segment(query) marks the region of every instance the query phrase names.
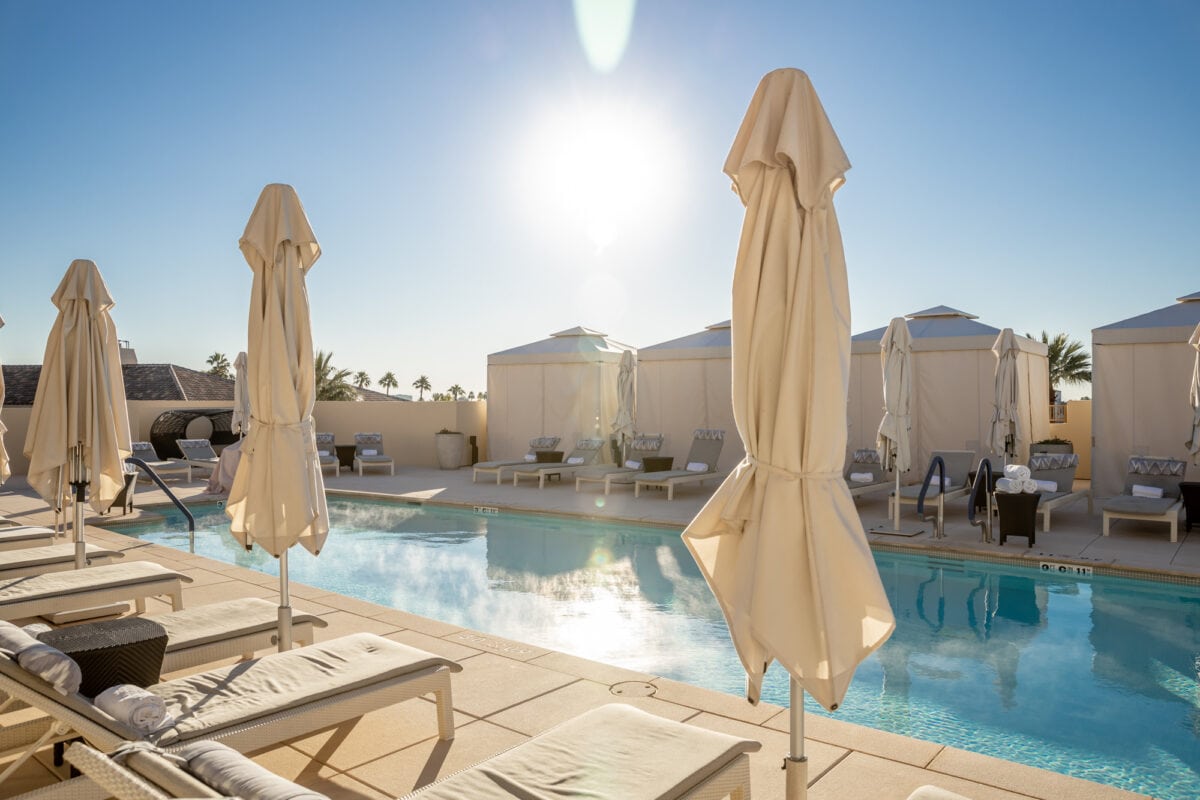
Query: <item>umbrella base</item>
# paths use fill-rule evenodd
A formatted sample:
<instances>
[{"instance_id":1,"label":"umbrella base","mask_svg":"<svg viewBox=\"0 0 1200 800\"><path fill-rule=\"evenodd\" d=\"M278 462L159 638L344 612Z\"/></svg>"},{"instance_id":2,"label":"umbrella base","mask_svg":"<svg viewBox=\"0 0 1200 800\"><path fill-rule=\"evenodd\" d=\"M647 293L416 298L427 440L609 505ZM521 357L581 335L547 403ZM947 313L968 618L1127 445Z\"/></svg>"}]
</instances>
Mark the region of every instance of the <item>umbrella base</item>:
<instances>
[{"instance_id":1,"label":"umbrella base","mask_svg":"<svg viewBox=\"0 0 1200 800\"><path fill-rule=\"evenodd\" d=\"M894 535L892 536L912 537L926 532L926 528L907 528L902 526L898 529L894 527L890 520L873 525L868 529L867 533Z\"/></svg>"}]
</instances>

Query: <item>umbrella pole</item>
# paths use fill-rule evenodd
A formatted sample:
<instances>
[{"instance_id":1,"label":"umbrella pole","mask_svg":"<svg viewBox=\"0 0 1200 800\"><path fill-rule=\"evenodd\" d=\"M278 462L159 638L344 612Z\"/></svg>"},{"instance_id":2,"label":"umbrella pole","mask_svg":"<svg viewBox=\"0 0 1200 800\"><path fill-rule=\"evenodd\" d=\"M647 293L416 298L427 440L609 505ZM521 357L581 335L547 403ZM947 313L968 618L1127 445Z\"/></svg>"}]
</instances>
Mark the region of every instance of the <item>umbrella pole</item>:
<instances>
[{"instance_id":1,"label":"umbrella pole","mask_svg":"<svg viewBox=\"0 0 1200 800\"><path fill-rule=\"evenodd\" d=\"M807 785L808 767L807 758L804 754L803 716L804 712L804 691L794 676L790 677L790 731L789 754L785 760L785 800L804 800L807 796Z\"/></svg>"},{"instance_id":2,"label":"umbrella pole","mask_svg":"<svg viewBox=\"0 0 1200 800\"><path fill-rule=\"evenodd\" d=\"M901 528L900 518L901 514L900 492L901 488L901 476L899 470L893 461L893 465L896 474L895 483L896 481L895 491L893 499L893 530L899 532Z\"/></svg>"},{"instance_id":3,"label":"umbrella pole","mask_svg":"<svg viewBox=\"0 0 1200 800\"><path fill-rule=\"evenodd\" d=\"M292 649L292 610L290 604L290 597L288 573L288 551L284 550L280 557L280 605L278 609L278 650L282 652Z\"/></svg>"},{"instance_id":4,"label":"umbrella pole","mask_svg":"<svg viewBox=\"0 0 1200 800\"><path fill-rule=\"evenodd\" d=\"M75 548L75 569L83 569L86 565L86 547L83 531L84 505L87 483L79 447L72 447L71 465L71 479L70 484L74 491L73 526L73 533Z\"/></svg>"}]
</instances>

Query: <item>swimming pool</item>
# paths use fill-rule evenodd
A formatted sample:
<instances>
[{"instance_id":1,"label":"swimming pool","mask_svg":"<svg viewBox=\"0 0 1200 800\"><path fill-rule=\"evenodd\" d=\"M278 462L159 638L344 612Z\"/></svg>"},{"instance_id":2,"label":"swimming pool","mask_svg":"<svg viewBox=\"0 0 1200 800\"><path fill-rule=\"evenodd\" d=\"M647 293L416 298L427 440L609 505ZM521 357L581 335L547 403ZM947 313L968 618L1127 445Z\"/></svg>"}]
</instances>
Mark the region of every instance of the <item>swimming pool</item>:
<instances>
[{"instance_id":1,"label":"swimming pool","mask_svg":"<svg viewBox=\"0 0 1200 800\"><path fill-rule=\"evenodd\" d=\"M898 621L895 635L860 668L837 718L1114 785L1167 800L1200 798L1200 588L1112 577L1076 579L1044 574L1035 568L879 551L874 555ZM494 634L741 696L744 678L721 614L677 532L657 528L535 515L480 515L464 509L330 498L332 533L319 559L295 547L289 561L293 580ZM278 562L258 550L248 554L231 538L222 509L197 507L196 553L274 574ZM186 550L187 535L180 517L168 511L170 523L112 527L138 537ZM764 700L786 705L787 674L774 665L764 685Z\"/></svg>"}]
</instances>

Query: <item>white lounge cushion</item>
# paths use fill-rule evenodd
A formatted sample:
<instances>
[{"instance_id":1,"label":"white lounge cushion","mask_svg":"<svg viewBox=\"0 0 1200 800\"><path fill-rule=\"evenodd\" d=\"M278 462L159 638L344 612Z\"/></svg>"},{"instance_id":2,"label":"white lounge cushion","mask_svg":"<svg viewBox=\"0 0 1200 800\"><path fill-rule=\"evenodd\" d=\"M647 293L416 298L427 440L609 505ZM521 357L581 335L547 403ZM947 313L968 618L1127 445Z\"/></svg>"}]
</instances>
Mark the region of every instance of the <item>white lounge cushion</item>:
<instances>
[{"instance_id":1,"label":"white lounge cushion","mask_svg":"<svg viewBox=\"0 0 1200 800\"><path fill-rule=\"evenodd\" d=\"M201 740L179 749L178 754L187 760L187 770L210 787L227 797L253 798L259 800L328 800L325 796L280 777L224 744L212 741Z\"/></svg>"},{"instance_id":2,"label":"white lounge cushion","mask_svg":"<svg viewBox=\"0 0 1200 800\"><path fill-rule=\"evenodd\" d=\"M691 472L706 472L709 468L707 464L703 462L689 462L686 466L686 471Z\"/></svg>"},{"instance_id":3,"label":"white lounge cushion","mask_svg":"<svg viewBox=\"0 0 1200 800\"><path fill-rule=\"evenodd\" d=\"M82 680L82 672L77 663L66 654L40 641L21 628L6 621L0 620L0 648L12 654L21 668L39 677L54 687L57 692L63 695L72 694L78 690Z\"/></svg>"}]
</instances>

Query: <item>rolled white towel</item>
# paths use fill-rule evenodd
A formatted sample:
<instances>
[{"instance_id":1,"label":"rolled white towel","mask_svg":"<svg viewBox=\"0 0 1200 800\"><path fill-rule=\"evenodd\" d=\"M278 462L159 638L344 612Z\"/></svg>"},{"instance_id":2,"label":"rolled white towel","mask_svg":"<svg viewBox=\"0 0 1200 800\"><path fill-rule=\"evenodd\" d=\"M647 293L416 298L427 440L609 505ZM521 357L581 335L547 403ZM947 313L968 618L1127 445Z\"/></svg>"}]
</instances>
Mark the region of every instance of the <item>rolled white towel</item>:
<instances>
[{"instance_id":1,"label":"rolled white towel","mask_svg":"<svg viewBox=\"0 0 1200 800\"><path fill-rule=\"evenodd\" d=\"M1058 492L1058 485L1056 481L1036 480L1035 482L1039 491L1048 492Z\"/></svg>"},{"instance_id":2,"label":"rolled white towel","mask_svg":"<svg viewBox=\"0 0 1200 800\"><path fill-rule=\"evenodd\" d=\"M1161 499L1163 496L1163 488L1157 487L1134 484L1131 489L1132 496L1154 499Z\"/></svg>"},{"instance_id":3,"label":"rolled white towel","mask_svg":"<svg viewBox=\"0 0 1200 800\"><path fill-rule=\"evenodd\" d=\"M118 720L141 732L151 732L164 725L168 718L165 702L158 696L140 687L127 684L120 684L107 689L96 696L94 704L103 711Z\"/></svg>"},{"instance_id":4,"label":"rolled white towel","mask_svg":"<svg viewBox=\"0 0 1200 800\"><path fill-rule=\"evenodd\" d=\"M866 472L852 472L850 475L850 481L857 483L871 483L875 481L874 473Z\"/></svg>"},{"instance_id":5,"label":"rolled white towel","mask_svg":"<svg viewBox=\"0 0 1200 800\"><path fill-rule=\"evenodd\" d=\"M1005 477L996 479L996 491L1002 493L1018 493L1021 491L1020 486L1020 481Z\"/></svg>"},{"instance_id":6,"label":"rolled white towel","mask_svg":"<svg viewBox=\"0 0 1200 800\"><path fill-rule=\"evenodd\" d=\"M1005 466L1003 475L1007 478L1017 480L1024 480L1030 478L1031 474L1030 470L1026 465L1010 464Z\"/></svg>"},{"instance_id":7,"label":"rolled white towel","mask_svg":"<svg viewBox=\"0 0 1200 800\"><path fill-rule=\"evenodd\" d=\"M1021 491L1027 493L1036 493L1039 489L1037 482L1038 481L1028 478L1021 480Z\"/></svg>"}]
</instances>

